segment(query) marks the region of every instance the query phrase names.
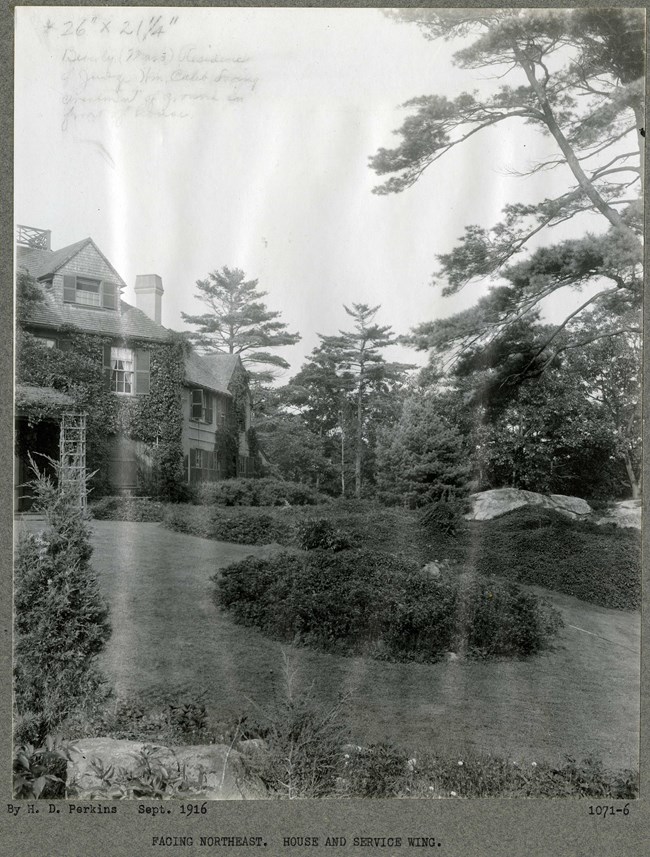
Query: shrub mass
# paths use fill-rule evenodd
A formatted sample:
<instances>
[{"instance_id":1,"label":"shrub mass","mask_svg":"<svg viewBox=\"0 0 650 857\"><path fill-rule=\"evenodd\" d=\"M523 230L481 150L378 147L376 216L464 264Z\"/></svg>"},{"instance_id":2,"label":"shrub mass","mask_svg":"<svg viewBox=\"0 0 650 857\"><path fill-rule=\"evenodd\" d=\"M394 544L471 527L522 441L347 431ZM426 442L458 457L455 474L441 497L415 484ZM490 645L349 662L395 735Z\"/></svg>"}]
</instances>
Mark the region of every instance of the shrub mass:
<instances>
[{"instance_id":1,"label":"shrub mass","mask_svg":"<svg viewBox=\"0 0 650 857\"><path fill-rule=\"evenodd\" d=\"M295 506L314 505L325 502L328 498L302 483L266 478L241 478L201 484L197 491L197 502L202 505L235 506Z\"/></svg>"},{"instance_id":2,"label":"shrub mass","mask_svg":"<svg viewBox=\"0 0 650 857\"><path fill-rule=\"evenodd\" d=\"M559 614L544 601L512 584L472 575L458 575L447 571L436 577L409 560L367 549L337 551L311 551L305 556L283 553L269 559L250 558L231 566L212 579L216 583L215 600L241 624L256 627L271 637L341 654L366 654L377 659L430 662L451 651L476 656L529 656L549 646L562 621Z\"/></svg>"},{"instance_id":3,"label":"shrub mass","mask_svg":"<svg viewBox=\"0 0 650 857\"><path fill-rule=\"evenodd\" d=\"M47 527L41 534L23 533L19 539L15 564L15 707L17 716L16 735L19 740L39 743L73 713L101 704L106 694L105 683L95 664L96 656L102 651L111 633L107 606L100 592L90 564L92 550L83 512L71 490L59 488L39 473L34 483L36 496L35 507L46 514Z\"/></svg>"}]
</instances>

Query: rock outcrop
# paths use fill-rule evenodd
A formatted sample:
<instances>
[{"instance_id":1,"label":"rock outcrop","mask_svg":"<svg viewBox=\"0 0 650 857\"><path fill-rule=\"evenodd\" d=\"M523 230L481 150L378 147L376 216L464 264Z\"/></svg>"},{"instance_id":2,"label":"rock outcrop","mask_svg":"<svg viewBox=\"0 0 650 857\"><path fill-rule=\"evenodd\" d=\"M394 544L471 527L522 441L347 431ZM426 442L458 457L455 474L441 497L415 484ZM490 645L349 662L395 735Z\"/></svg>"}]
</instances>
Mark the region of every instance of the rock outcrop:
<instances>
[{"instance_id":1,"label":"rock outcrop","mask_svg":"<svg viewBox=\"0 0 650 857\"><path fill-rule=\"evenodd\" d=\"M594 523L601 524L613 524L616 526L624 528L633 528L641 530L642 526L642 500L628 500L615 503L609 508L605 514L597 519Z\"/></svg>"},{"instance_id":2,"label":"rock outcrop","mask_svg":"<svg viewBox=\"0 0 650 857\"><path fill-rule=\"evenodd\" d=\"M586 501L580 498L555 494L547 495L511 488L501 488L481 492L471 495L472 510L464 517L468 520L480 521L489 520L526 506L539 506L554 510L572 519L588 519L592 513L592 509Z\"/></svg>"},{"instance_id":3,"label":"rock outcrop","mask_svg":"<svg viewBox=\"0 0 650 857\"><path fill-rule=\"evenodd\" d=\"M261 800L270 797L261 780L248 770L240 752L225 745L186 746L168 747L132 741L107 738L90 738L75 741L71 748L67 776L68 790L74 789L77 798L86 799L98 797L109 798L112 790L119 794L121 782L128 791L129 781L138 778L146 783L157 775L168 785L166 791L172 792L175 784L185 783L189 787L176 796L186 798L200 798L204 800Z\"/></svg>"}]
</instances>

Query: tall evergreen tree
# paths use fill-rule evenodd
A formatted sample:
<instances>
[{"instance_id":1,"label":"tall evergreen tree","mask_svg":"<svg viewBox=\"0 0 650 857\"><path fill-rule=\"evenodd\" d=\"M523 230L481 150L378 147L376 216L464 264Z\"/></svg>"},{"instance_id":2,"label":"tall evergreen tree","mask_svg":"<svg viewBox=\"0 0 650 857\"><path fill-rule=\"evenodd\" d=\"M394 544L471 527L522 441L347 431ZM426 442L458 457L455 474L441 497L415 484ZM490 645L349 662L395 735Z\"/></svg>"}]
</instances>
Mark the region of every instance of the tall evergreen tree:
<instances>
[{"instance_id":1,"label":"tall evergreen tree","mask_svg":"<svg viewBox=\"0 0 650 857\"><path fill-rule=\"evenodd\" d=\"M207 306L208 311L199 315L182 314L184 321L199 329L190 335L191 340L206 352L220 351L241 356L244 363L253 368L251 374L261 382L273 379L272 367L286 369L290 364L279 355L267 350L297 343L301 338L299 334L287 332L287 324L280 321L281 312L269 310L263 300L269 294L258 289L258 280L246 280L244 271L224 267L219 270L212 271L207 278L196 281L198 291L195 296Z\"/></svg>"},{"instance_id":2,"label":"tall evergreen tree","mask_svg":"<svg viewBox=\"0 0 650 857\"><path fill-rule=\"evenodd\" d=\"M400 417L395 425L383 429L380 433L377 450L378 466L378 490L385 500L415 508L451 497L461 496L466 493L470 474L470 464L467 447L460 431L454 423L446 418L441 402L436 396L418 391L407 398Z\"/></svg>"},{"instance_id":3,"label":"tall evergreen tree","mask_svg":"<svg viewBox=\"0 0 650 857\"><path fill-rule=\"evenodd\" d=\"M364 448L364 433L371 393L379 391L386 382L402 376L409 367L404 364L390 363L386 361L381 352L396 341L390 326L380 326L373 321L380 307L354 303L351 308L344 306L345 311L354 321L354 329L350 331L341 331L335 336L321 336L323 351L329 355L338 375L347 387L350 398L354 404L354 461L355 495L359 499L362 491Z\"/></svg>"}]
</instances>

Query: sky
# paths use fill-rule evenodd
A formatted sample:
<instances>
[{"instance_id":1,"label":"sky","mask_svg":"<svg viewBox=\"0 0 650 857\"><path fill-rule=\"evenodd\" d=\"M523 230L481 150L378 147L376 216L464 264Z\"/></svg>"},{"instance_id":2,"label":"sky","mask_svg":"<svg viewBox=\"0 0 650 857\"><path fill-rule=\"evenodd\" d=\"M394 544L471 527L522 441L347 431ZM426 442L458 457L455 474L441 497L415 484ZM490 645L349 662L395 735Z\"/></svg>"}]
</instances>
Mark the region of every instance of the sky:
<instances>
[{"instance_id":1,"label":"sky","mask_svg":"<svg viewBox=\"0 0 650 857\"><path fill-rule=\"evenodd\" d=\"M400 335L421 322L452 314L476 301L476 291L445 299L429 285L438 254L450 251L468 224L492 225L506 201L536 201L563 187L562 174L523 179L511 173L554 151L542 135L515 122L478 135L428 170L415 186L400 194L376 195L371 191L380 181L367 162L379 147L391 148L399 142L393 133L409 114L401 105L414 96L436 93L453 97L463 91L492 89L495 81L455 67L450 57L459 44L426 41L415 26L395 23L376 9L169 8L20 7L16 10L15 223L51 230L53 250L90 236L128 285L122 297L133 304L135 275L157 273L164 284L162 323L170 328L187 330L180 313L200 314L204 307L194 298L196 281L222 266L241 269L267 293L266 301L303 340L281 351L295 373L318 341L317 333L332 334L351 325L342 305L356 302L381 306L376 320ZM397 347L389 357L423 364L425 355Z\"/></svg>"}]
</instances>

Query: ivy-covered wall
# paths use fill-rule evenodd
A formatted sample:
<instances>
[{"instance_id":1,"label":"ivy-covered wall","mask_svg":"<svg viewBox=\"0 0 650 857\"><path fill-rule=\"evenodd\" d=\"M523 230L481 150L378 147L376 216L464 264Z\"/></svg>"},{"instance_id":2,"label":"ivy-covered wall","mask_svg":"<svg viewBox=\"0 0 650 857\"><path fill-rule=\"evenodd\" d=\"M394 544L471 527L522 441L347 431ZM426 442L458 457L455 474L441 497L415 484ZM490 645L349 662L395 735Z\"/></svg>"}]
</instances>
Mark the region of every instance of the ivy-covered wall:
<instances>
[{"instance_id":1,"label":"ivy-covered wall","mask_svg":"<svg viewBox=\"0 0 650 857\"><path fill-rule=\"evenodd\" d=\"M113 437L121 434L146 444L153 465L142 487L149 493L165 497L174 497L184 480L183 466L181 393L184 379L184 357L186 345L181 337L171 335L168 342L158 343L131 339L121 344L128 348L149 350L151 360L150 393L142 396L119 396L109 390L103 367L104 345L116 343L111 338L81 333L74 327L59 330L56 335L61 347L49 348L28 332L20 331L17 336L16 382L53 388L65 392L73 398L75 409L87 413L87 465L89 472L96 471L90 483L94 497L109 492L109 465ZM32 422L38 421L38 414L33 414Z\"/></svg>"},{"instance_id":2,"label":"ivy-covered wall","mask_svg":"<svg viewBox=\"0 0 650 857\"><path fill-rule=\"evenodd\" d=\"M247 373L242 369L236 369L227 389L233 397L228 407L226 425L216 431L215 450L221 463L221 470L223 478L233 478L238 475L237 464L240 456L247 457L249 464L249 471L244 475L251 476L258 475L257 470L258 457L257 453L259 448L254 430L250 424L250 395Z\"/></svg>"}]
</instances>

